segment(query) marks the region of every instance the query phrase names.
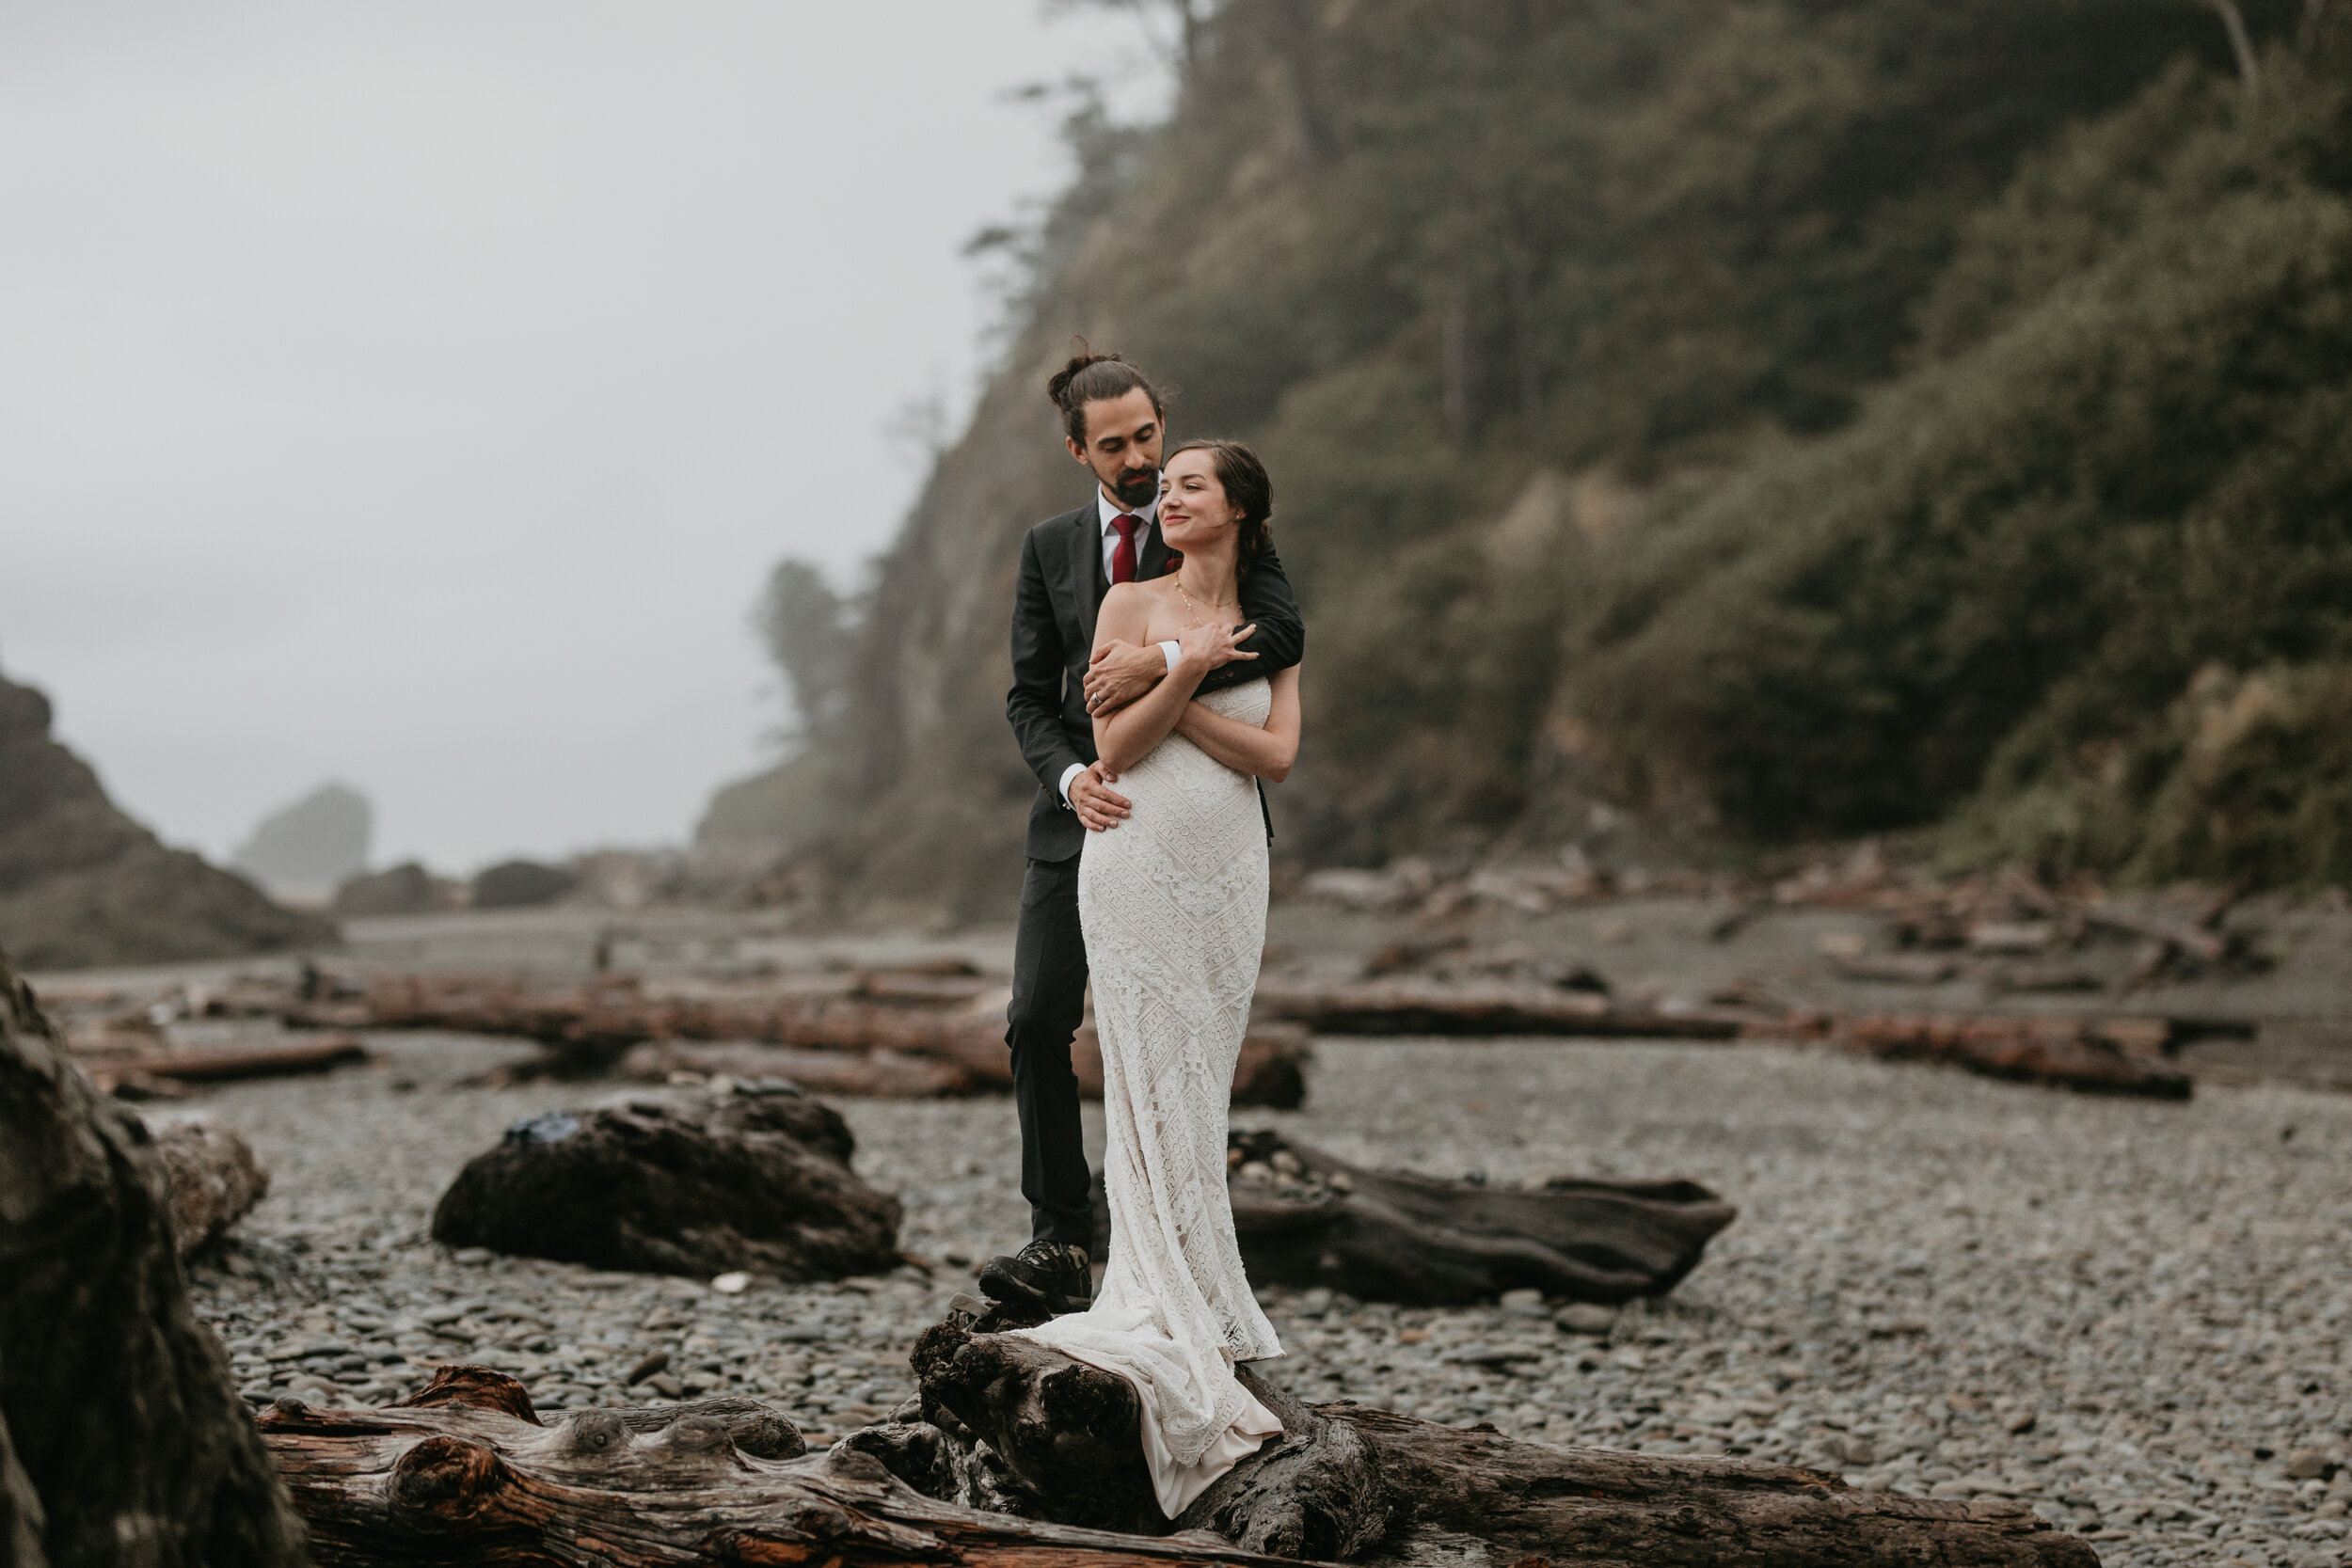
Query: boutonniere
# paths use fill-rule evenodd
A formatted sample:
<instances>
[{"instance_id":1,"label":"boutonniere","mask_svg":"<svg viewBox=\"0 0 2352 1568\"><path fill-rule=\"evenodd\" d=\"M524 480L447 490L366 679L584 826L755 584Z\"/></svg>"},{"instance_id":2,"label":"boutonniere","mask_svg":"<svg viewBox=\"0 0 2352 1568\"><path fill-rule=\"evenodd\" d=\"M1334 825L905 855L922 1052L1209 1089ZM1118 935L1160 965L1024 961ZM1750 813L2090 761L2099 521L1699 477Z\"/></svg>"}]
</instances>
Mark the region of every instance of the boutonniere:
<instances>
[{"instance_id":1,"label":"boutonniere","mask_svg":"<svg viewBox=\"0 0 2352 1568\"><path fill-rule=\"evenodd\" d=\"M1162 575L1172 575L1180 569L1184 560L1183 552L1171 549L1168 553Z\"/></svg>"}]
</instances>

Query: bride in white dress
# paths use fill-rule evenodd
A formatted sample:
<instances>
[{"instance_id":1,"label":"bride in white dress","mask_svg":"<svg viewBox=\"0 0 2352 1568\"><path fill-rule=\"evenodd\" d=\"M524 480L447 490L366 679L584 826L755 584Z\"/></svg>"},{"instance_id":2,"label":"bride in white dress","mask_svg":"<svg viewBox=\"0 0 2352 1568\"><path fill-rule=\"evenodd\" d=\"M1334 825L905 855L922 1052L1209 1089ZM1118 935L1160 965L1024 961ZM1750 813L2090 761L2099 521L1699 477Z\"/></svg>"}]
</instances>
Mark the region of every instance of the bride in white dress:
<instances>
[{"instance_id":1,"label":"bride in white dress","mask_svg":"<svg viewBox=\"0 0 2352 1568\"><path fill-rule=\"evenodd\" d=\"M1226 1182L1230 1088L1258 976L1267 905L1267 845L1255 781L1287 776L1301 731L1296 667L1194 700L1195 688L1249 629L1236 626L1239 577L1265 546L1272 496L1263 465L1238 442L1190 442L1166 460L1159 524L1183 564L1164 578L1113 586L1100 608L1096 643L1179 641L1182 653L1169 676L1144 697L1093 726L1103 768L1133 803L1130 816L1113 831L1088 835L1079 870L1079 899L1104 1064L1111 1243L1104 1280L1091 1307L1023 1332L1033 1339L1128 1380L1140 1397L1144 1450L1162 1511L1171 1518L1281 1425L1235 1378L1233 1365L1283 1354L1249 1287L1238 1254Z\"/></svg>"}]
</instances>

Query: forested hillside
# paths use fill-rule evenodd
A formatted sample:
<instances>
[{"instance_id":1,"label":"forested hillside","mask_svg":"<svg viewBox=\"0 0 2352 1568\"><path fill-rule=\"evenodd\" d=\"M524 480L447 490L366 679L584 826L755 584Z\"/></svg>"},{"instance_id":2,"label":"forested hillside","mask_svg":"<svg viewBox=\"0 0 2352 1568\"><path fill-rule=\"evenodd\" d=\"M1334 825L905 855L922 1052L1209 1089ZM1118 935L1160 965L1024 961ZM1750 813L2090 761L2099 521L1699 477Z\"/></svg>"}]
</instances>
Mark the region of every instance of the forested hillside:
<instances>
[{"instance_id":1,"label":"forested hillside","mask_svg":"<svg viewBox=\"0 0 2352 1568\"><path fill-rule=\"evenodd\" d=\"M854 905L1003 910L1015 889L1026 776L1001 717L1011 578L1020 531L1086 496L1041 390L1073 333L1129 355L1174 388L1173 431L1256 441L1277 478L1276 536L1309 616L1309 746L1277 804L1279 853L1309 864L1581 841L1598 853L1719 857L1807 837L1920 826L1954 859L2025 856L2130 877L2352 878L2352 137L2344 90L2352 23L2318 0L2244 4L2242 52L2219 6L2188 0L1231 0L1212 14L1196 1L1197 34L1171 122L1140 135L1073 119L1082 176L1025 245L1035 275L1003 371L908 519L850 650L840 701L812 731L852 812L830 856Z\"/></svg>"}]
</instances>

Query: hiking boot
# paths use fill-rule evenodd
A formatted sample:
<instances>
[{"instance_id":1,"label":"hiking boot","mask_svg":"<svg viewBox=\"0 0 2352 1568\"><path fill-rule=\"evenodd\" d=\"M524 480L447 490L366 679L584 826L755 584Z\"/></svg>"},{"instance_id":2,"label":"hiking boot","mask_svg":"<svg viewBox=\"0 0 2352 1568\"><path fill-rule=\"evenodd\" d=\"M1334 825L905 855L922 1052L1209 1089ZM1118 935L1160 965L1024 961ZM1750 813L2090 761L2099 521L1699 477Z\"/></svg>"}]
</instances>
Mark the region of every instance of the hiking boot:
<instances>
[{"instance_id":1,"label":"hiking boot","mask_svg":"<svg viewBox=\"0 0 2352 1568\"><path fill-rule=\"evenodd\" d=\"M1056 1316L1085 1309L1090 1300L1092 1280L1089 1256L1084 1246L1039 1239L1016 1255L993 1259L981 1268L977 1282L983 1293L993 1300L1010 1305L1025 1305Z\"/></svg>"}]
</instances>

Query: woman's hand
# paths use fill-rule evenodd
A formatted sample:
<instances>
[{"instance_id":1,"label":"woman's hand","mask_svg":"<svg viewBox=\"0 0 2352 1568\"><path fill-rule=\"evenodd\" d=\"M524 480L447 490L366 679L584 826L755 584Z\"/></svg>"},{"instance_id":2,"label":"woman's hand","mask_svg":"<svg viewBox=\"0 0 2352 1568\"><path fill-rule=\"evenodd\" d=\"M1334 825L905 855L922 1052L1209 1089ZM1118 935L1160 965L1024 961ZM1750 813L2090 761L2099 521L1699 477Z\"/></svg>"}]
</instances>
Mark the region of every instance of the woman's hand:
<instances>
[{"instance_id":1,"label":"woman's hand","mask_svg":"<svg viewBox=\"0 0 2352 1568\"><path fill-rule=\"evenodd\" d=\"M1189 668L1198 677L1236 659L1256 659L1258 654L1240 650L1239 644L1255 631L1253 623L1237 627L1215 625L1187 626L1177 637L1180 648L1179 664Z\"/></svg>"}]
</instances>

